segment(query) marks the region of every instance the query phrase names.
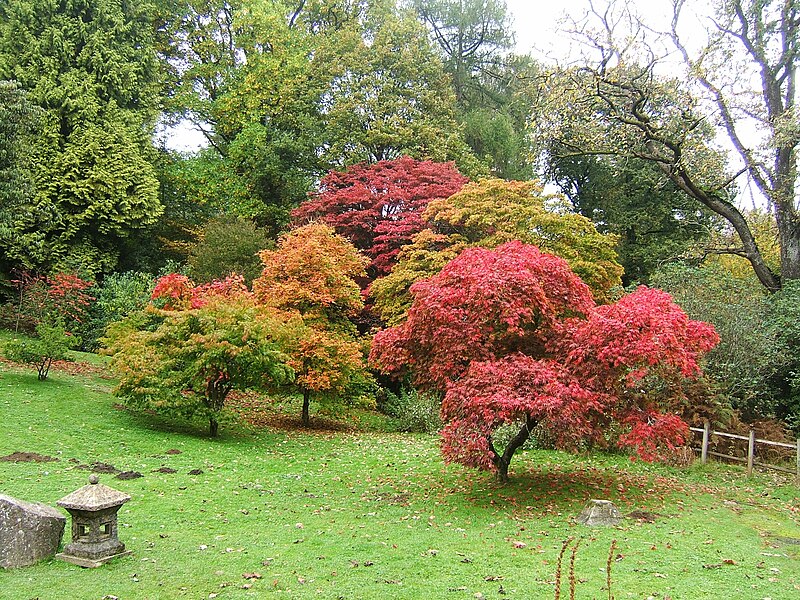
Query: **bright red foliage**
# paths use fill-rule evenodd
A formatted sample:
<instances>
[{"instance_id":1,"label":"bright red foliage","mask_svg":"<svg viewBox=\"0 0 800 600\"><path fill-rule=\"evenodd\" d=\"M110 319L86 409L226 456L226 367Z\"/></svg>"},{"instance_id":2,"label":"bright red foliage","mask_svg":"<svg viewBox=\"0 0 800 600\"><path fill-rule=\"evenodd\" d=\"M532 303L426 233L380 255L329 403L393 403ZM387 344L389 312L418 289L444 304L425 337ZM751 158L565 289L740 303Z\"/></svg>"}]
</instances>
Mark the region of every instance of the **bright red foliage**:
<instances>
[{"instance_id":1,"label":"bright red foliage","mask_svg":"<svg viewBox=\"0 0 800 600\"><path fill-rule=\"evenodd\" d=\"M175 310L188 307L191 295L191 291L194 287L194 283L186 276L178 273L172 273L162 277L157 281L155 286L151 295L151 300L164 299L164 308L167 310Z\"/></svg>"},{"instance_id":2,"label":"bright red foliage","mask_svg":"<svg viewBox=\"0 0 800 600\"><path fill-rule=\"evenodd\" d=\"M83 321L89 306L95 298L87 292L95 283L83 279L72 273L59 273L49 277L38 276L23 271L12 282L17 288L19 294L17 324L32 329L41 322L60 321L69 330Z\"/></svg>"},{"instance_id":3,"label":"bright red foliage","mask_svg":"<svg viewBox=\"0 0 800 600\"><path fill-rule=\"evenodd\" d=\"M445 390L448 383L460 377L473 361L494 360L518 351L531 356L540 356L555 328L563 319L588 312L594 305L589 289L570 269L563 259L540 252L536 247L516 242L508 242L494 250L479 248L467 249L434 277L414 284L411 289L414 301L406 323L381 332L375 337L371 360L385 372L396 373L409 368L418 386Z\"/></svg>"},{"instance_id":4,"label":"bright red foliage","mask_svg":"<svg viewBox=\"0 0 800 600\"><path fill-rule=\"evenodd\" d=\"M410 242L412 236L426 227L422 214L432 199L449 197L460 189L469 180L457 171L453 163L439 163L403 157L395 160L350 166L345 172L332 171L320 182L320 192L292 212L295 222L302 223L318 220L331 226L372 259L369 270L373 276L378 277L389 273L394 265L400 248Z\"/></svg>"},{"instance_id":5,"label":"bright red foliage","mask_svg":"<svg viewBox=\"0 0 800 600\"><path fill-rule=\"evenodd\" d=\"M48 279L48 295L54 309L61 313L67 319L81 322L87 308L95 298L86 292L94 283L83 279L74 274L64 273L59 273Z\"/></svg>"},{"instance_id":6,"label":"bright red foliage","mask_svg":"<svg viewBox=\"0 0 800 600\"><path fill-rule=\"evenodd\" d=\"M200 309L213 299L226 299L251 298L252 294L248 289L244 279L241 275L230 275L221 280L215 280L209 283L197 286L186 276L175 272L162 277L158 280L151 296L152 300L160 299L164 301L163 309L168 310Z\"/></svg>"},{"instance_id":7,"label":"bright red foliage","mask_svg":"<svg viewBox=\"0 0 800 600\"><path fill-rule=\"evenodd\" d=\"M682 444L687 427L677 416L663 413L684 399L683 381L699 375L698 358L719 341L711 325L690 320L665 292L641 288L612 305L595 306L587 288L569 269L564 261L516 241L493 250L470 249L448 264L439 275L413 286L414 302L405 323L376 335L370 360L383 371L397 374L409 370L417 384L444 391L442 447L446 460L495 471L505 480L510 459L536 425L546 428L557 443L568 448L584 438L602 442L612 421L621 424L627 431L616 441L621 445L635 447L642 458L653 459L658 445ZM493 436L501 424L524 424L504 450L493 447Z\"/></svg>"}]
</instances>

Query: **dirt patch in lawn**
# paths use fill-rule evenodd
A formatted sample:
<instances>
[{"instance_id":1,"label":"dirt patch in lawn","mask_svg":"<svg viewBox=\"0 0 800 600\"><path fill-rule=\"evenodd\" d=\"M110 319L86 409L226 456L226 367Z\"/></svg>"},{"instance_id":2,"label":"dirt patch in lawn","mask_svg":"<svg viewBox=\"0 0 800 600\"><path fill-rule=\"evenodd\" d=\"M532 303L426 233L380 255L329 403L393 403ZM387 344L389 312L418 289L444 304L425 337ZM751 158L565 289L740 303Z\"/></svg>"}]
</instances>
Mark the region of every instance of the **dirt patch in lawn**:
<instances>
[{"instance_id":1,"label":"dirt patch in lawn","mask_svg":"<svg viewBox=\"0 0 800 600\"><path fill-rule=\"evenodd\" d=\"M14 452L11 454L0 457L0 461L13 462L51 462L58 461L58 458L53 457L31 452Z\"/></svg>"}]
</instances>

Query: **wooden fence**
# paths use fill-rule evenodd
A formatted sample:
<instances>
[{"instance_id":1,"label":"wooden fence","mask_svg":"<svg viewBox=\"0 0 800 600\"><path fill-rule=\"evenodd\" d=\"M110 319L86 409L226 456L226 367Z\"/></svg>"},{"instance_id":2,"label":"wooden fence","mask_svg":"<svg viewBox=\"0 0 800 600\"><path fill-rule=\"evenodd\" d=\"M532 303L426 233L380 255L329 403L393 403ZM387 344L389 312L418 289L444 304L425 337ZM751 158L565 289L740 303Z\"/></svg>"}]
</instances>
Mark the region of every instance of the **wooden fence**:
<instances>
[{"instance_id":1,"label":"wooden fence","mask_svg":"<svg viewBox=\"0 0 800 600\"><path fill-rule=\"evenodd\" d=\"M702 446L693 450L699 450L702 464L706 463L709 455L739 462L746 463L748 477L752 475L754 466L761 467L787 473L794 474L797 482L800 486L800 438L793 444L777 442L756 438L755 430L751 428L748 436L744 436L725 432L711 431L709 422L706 421L703 428L690 427L691 431L702 433ZM756 444L761 444L795 450L795 469L756 461ZM747 458L742 458L709 450L709 440L712 435L747 441Z\"/></svg>"}]
</instances>

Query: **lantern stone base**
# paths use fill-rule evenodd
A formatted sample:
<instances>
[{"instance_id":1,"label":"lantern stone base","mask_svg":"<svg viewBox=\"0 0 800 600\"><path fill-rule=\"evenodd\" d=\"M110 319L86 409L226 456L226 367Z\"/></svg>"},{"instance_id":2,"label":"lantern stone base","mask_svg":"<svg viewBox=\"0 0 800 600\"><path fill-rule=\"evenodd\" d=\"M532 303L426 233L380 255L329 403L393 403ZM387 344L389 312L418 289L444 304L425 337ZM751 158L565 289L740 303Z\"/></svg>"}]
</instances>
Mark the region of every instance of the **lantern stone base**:
<instances>
[{"instance_id":1,"label":"lantern stone base","mask_svg":"<svg viewBox=\"0 0 800 600\"><path fill-rule=\"evenodd\" d=\"M113 555L97 559L90 559L72 555L65 553L59 553L55 555L55 558L83 567L90 568L96 568L101 566L107 562L116 558L127 556L133 553L131 551L126 551Z\"/></svg>"}]
</instances>

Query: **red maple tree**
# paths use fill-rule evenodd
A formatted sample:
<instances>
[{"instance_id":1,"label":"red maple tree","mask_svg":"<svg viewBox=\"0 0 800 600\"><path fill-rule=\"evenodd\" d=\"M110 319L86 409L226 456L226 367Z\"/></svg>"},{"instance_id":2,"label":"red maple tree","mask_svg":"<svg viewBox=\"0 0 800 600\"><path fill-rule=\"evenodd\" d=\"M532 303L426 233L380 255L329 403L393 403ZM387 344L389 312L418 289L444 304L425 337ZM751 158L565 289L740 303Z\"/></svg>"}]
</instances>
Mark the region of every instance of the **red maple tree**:
<instances>
[{"instance_id":1,"label":"red maple tree","mask_svg":"<svg viewBox=\"0 0 800 600\"><path fill-rule=\"evenodd\" d=\"M319 192L292 212L296 224L319 220L333 227L337 233L347 238L371 259L368 271L373 278L389 273L396 261L396 257L401 247L410 242L412 236L426 227L422 214L432 199L449 197L460 189L469 179L458 172L454 164L414 160L410 156L371 164L361 163L350 167L344 172L332 171L321 180Z\"/></svg>"},{"instance_id":2,"label":"red maple tree","mask_svg":"<svg viewBox=\"0 0 800 600\"><path fill-rule=\"evenodd\" d=\"M414 301L406 322L376 335L369 360L384 373L410 374L415 385L444 393L442 447L446 460L497 472L499 479L507 481L509 462L537 426L545 427L560 446L569 447L583 439L603 440L610 423L617 422L625 431L617 443L634 447L642 458L651 459L658 446L681 444L687 426L668 410L685 397L682 382L699 374L698 358L719 340L711 325L690 320L665 292L642 288L611 305L596 306L586 285L569 268L564 260L519 242L511 242L492 250L472 248L449 263L437 276L412 286ZM497 430L508 424L520 426L504 448L495 448Z\"/></svg>"}]
</instances>

